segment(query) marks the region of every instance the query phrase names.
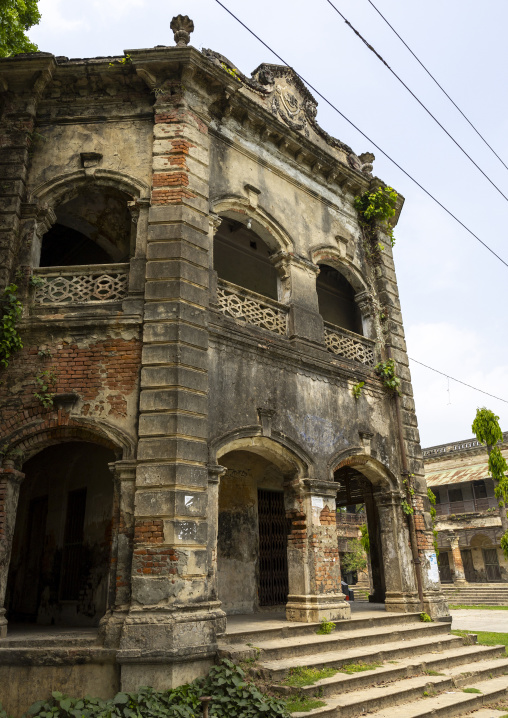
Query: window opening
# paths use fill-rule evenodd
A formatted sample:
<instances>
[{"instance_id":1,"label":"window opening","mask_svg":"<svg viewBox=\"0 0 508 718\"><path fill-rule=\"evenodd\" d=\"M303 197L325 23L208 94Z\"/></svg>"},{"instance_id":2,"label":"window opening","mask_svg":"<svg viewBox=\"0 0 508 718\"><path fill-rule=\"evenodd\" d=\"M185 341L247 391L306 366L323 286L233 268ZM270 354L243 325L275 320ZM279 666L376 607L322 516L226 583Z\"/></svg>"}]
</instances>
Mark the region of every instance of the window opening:
<instances>
[{"instance_id":1,"label":"window opening","mask_svg":"<svg viewBox=\"0 0 508 718\"><path fill-rule=\"evenodd\" d=\"M325 264L320 264L320 272L316 281L316 288L320 313L324 321L363 336L361 316L360 312L355 302L355 290L345 277L335 269Z\"/></svg>"}]
</instances>

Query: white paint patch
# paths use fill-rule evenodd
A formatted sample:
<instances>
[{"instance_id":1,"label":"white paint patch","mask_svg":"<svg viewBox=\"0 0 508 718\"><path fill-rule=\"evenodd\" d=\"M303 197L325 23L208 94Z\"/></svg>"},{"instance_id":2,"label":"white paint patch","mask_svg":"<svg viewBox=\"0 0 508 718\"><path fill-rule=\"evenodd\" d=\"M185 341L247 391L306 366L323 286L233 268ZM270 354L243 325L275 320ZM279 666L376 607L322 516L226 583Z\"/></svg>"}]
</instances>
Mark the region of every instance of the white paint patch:
<instances>
[{"instance_id":1,"label":"white paint patch","mask_svg":"<svg viewBox=\"0 0 508 718\"><path fill-rule=\"evenodd\" d=\"M439 582L439 577L438 562L436 553L431 551L426 551L425 555L429 564L428 573L429 580L433 582Z\"/></svg>"},{"instance_id":2,"label":"white paint patch","mask_svg":"<svg viewBox=\"0 0 508 718\"><path fill-rule=\"evenodd\" d=\"M185 507L192 507L194 500L194 496L192 495L185 495L184 497L184 501Z\"/></svg>"},{"instance_id":3,"label":"white paint patch","mask_svg":"<svg viewBox=\"0 0 508 718\"><path fill-rule=\"evenodd\" d=\"M323 497L312 497L311 501L312 503L312 507L314 508L318 508L323 509L324 507L324 501Z\"/></svg>"}]
</instances>

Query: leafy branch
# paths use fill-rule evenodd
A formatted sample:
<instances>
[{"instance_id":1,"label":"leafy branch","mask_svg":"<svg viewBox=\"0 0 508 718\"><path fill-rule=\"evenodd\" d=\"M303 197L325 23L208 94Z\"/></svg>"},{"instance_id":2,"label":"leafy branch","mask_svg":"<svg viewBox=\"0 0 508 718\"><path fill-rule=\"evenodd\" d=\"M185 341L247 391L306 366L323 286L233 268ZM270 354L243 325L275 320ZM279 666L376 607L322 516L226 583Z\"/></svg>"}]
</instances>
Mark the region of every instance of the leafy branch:
<instances>
[{"instance_id":1,"label":"leafy branch","mask_svg":"<svg viewBox=\"0 0 508 718\"><path fill-rule=\"evenodd\" d=\"M400 395L400 379L396 375L396 366L393 359L389 359L383 362L379 362L375 367L375 372L381 377L385 389L391 393L396 393Z\"/></svg>"},{"instance_id":2,"label":"leafy branch","mask_svg":"<svg viewBox=\"0 0 508 718\"><path fill-rule=\"evenodd\" d=\"M381 227L388 236L392 247L394 246L395 240L390 220L396 214L396 204L398 197L397 192L390 187L381 187L371 192L366 192L362 195L356 197L354 201L354 206L357 211L360 223L371 244L374 254L385 249L378 237L377 230Z\"/></svg>"},{"instance_id":3,"label":"leafy branch","mask_svg":"<svg viewBox=\"0 0 508 718\"><path fill-rule=\"evenodd\" d=\"M53 406L53 400L56 392L52 391L56 387L57 375L55 369L51 368L43 371L35 376L35 381L38 387L38 391L34 392L34 397L42 404L44 408L49 408Z\"/></svg>"},{"instance_id":4,"label":"leafy branch","mask_svg":"<svg viewBox=\"0 0 508 718\"><path fill-rule=\"evenodd\" d=\"M4 368L8 368L10 357L15 353L23 348L23 344L16 325L21 317L23 308L21 303L17 298L17 286L14 284L9 284L5 289L0 297L0 313L2 316L0 327L0 366Z\"/></svg>"}]
</instances>

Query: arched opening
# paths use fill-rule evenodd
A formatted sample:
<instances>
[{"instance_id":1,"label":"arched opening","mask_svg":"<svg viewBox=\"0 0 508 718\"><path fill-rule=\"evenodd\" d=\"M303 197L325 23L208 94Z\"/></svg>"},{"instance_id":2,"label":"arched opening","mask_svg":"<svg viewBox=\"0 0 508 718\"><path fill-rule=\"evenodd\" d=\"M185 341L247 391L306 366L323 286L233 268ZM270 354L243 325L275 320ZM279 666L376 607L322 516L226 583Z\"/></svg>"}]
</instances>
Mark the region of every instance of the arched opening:
<instances>
[{"instance_id":1,"label":"arched opening","mask_svg":"<svg viewBox=\"0 0 508 718\"><path fill-rule=\"evenodd\" d=\"M82 188L75 197L59 205L56 209L56 223L43 235L40 256L40 267L46 267L114 263L129 261L131 250L131 220L127 202L132 198L117 189L92 186Z\"/></svg>"},{"instance_id":2,"label":"arched opening","mask_svg":"<svg viewBox=\"0 0 508 718\"><path fill-rule=\"evenodd\" d=\"M220 464L227 469L220 480L219 500L217 566L218 574L218 595L226 614L243 614L273 607L284 608L289 590L288 579L287 539L290 529L290 521L286 518L283 471L261 454L240 450L233 450L221 457Z\"/></svg>"},{"instance_id":3,"label":"arched opening","mask_svg":"<svg viewBox=\"0 0 508 718\"><path fill-rule=\"evenodd\" d=\"M107 464L115 460L115 453L107 447L81 441L73 441L47 447L29 459L23 466L25 477L20 490L7 588L6 606L9 623L29 623L50 626L96 626L106 611L108 602L113 504L113 480Z\"/></svg>"},{"instance_id":4,"label":"arched opening","mask_svg":"<svg viewBox=\"0 0 508 718\"><path fill-rule=\"evenodd\" d=\"M341 569L346 562L345 555L351 552L352 540L359 540L359 528L363 525L367 526L370 548L365 557L368 579L370 583L370 601L378 603L384 602L386 593L385 577L381 542L379 513L375 501L375 495L372 482L357 469L347 466L334 471L334 479L338 484L338 488L336 500L339 549L341 556ZM352 573L342 570L343 579L348 583ZM346 530L354 525L353 532ZM356 537L352 535L356 532Z\"/></svg>"},{"instance_id":5,"label":"arched opening","mask_svg":"<svg viewBox=\"0 0 508 718\"><path fill-rule=\"evenodd\" d=\"M217 273L218 278L275 300L278 300L278 275L270 259L273 252L268 246L263 239L245 224L230 218L222 218L221 224L214 238L214 268Z\"/></svg>"},{"instance_id":6,"label":"arched opening","mask_svg":"<svg viewBox=\"0 0 508 718\"><path fill-rule=\"evenodd\" d=\"M361 314L355 302L355 290L346 278L334 268L325 264L319 264L320 271L316 281L316 288L320 313L326 323L351 331L363 336Z\"/></svg>"}]
</instances>

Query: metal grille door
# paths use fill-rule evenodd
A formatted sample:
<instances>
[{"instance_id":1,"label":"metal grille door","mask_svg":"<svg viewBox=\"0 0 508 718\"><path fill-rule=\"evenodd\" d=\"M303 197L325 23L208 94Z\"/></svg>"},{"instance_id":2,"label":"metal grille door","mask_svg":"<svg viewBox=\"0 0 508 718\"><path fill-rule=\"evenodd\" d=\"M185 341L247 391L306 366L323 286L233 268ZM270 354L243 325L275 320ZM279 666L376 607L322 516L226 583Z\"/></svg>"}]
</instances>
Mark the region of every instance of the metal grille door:
<instances>
[{"instance_id":1,"label":"metal grille door","mask_svg":"<svg viewBox=\"0 0 508 718\"><path fill-rule=\"evenodd\" d=\"M259 606L266 606L286 604L289 590L288 582L287 547L288 521L285 514L284 493L259 489L258 495L259 545Z\"/></svg>"},{"instance_id":2,"label":"metal grille door","mask_svg":"<svg viewBox=\"0 0 508 718\"><path fill-rule=\"evenodd\" d=\"M483 554L487 578L488 582L496 582L501 580L501 576L499 564L498 559L497 551L494 547L493 549L483 549Z\"/></svg>"}]
</instances>

